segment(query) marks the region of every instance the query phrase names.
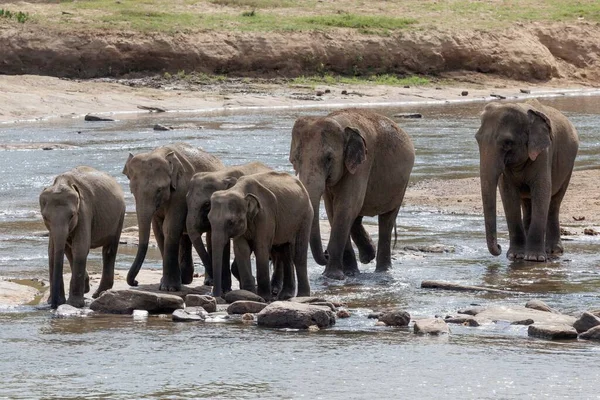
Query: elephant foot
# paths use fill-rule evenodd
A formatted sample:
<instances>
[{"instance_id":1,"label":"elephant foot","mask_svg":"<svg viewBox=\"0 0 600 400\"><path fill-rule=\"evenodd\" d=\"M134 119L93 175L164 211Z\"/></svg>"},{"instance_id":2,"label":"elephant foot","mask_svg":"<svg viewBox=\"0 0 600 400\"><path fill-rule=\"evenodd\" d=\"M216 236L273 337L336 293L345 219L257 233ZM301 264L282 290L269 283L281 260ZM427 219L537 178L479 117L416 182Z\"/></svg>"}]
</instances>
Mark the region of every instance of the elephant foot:
<instances>
[{"instance_id":1,"label":"elephant foot","mask_svg":"<svg viewBox=\"0 0 600 400\"><path fill-rule=\"evenodd\" d=\"M68 300L67 303L68 304L74 307L79 308L83 308L85 305L85 301L83 296L76 296L70 295Z\"/></svg>"},{"instance_id":2,"label":"elephant foot","mask_svg":"<svg viewBox=\"0 0 600 400\"><path fill-rule=\"evenodd\" d=\"M271 302L273 298L271 293L270 290L259 290L257 294L264 299L267 303Z\"/></svg>"},{"instance_id":3,"label":"elephant foot","mask_svg":"<svg viewBox=\"0 0 600 400\"><path fill-rule=\"evenodd\" d=\"M512 248L512 247L507 251L506 256L510 261L521 260L525 258L525 251L522 249L516 248Z\"/></svg>"},{"instance_id":4,"label":"elephant foot","mask_svg":"<svg viewBox=\"0 0 600 400\"><path fill-rule=\"evenodd\" d=\"M282 292L283 286L283 282L279 280L274 277L271 281L271 292L274 297L276 297Z\"/></svg>"},{"instance_id":5,"label":"elephant foot","mask_svg":"<svg viewBox=\"0 0 600 400\"><path fill-rule=\"evenodd\" d=\"M564 253L564 249L562 245L562 243L557 243L553 245L546 249L546 253L552 258L556 258L563 255Z\"/></svg>"},{"instance_id":6,"label":"elephant foot","mask_svg":"<svg viewBox=\"0 0 600 400\"><path fill-rule=\"evenodd\" d=\"M342 280L344 280L346 276L342 270L334 268L330 268L328 266L322 274L324 276L331 279Z\"/></svg>"},{"instance_id":7,"label":"elephant foot","mask_svg":"<svg viewBox=\"0 0 600 400\"><path fill-rule=\"evenodd\" d=\"M180 281L170 280L163 276L161 279L159 286L159 290L162 291L176 292L181 290L181 283Z\"/></svg>"},{"instance_id":8,"label":"elephant foot","mask_svg":"<svg viewBox=\"0 0 600 400\"><path fill-rule=\"evenodd\" d=\"M524 259L528 261L539 262L543 262L547 261L547 256L545 252L542 253L536 252L525 253Z\"/></svg>"},{"instance_id":9,"label":"elephant foot","mask_svg":"<svg viewBox=\"0 0 600 400\"><path fill-rule=\"evenodd\" d=\"M212 277L205 275L204 281L204 285L209 286L214 286L214 281Z\"/></svg>"},{"instance_id":10,"label":"elephant foot","mask_svg":"<svg viewBox=\"0 0 600 400\"><path fill-rule=\"evenodd\" d=\"M359 252L359 259L362 264L367 264L374 260L376 256L376 251L374 247L375 246L369 245L364 247L358 247L357 245Z\"/></svg>"},{"instance_id":11,"label":"elephant foot","mask_svg":"<svg viewBox=\"0 0 600 400\"><path fill-rule=\"evenodd\" d=\"M344 275L346 275L347 277L351 277L358 276L360 273L360 271L357 266L353 268L345 268L343 269Z\"/></svg>"},{"instance_id":12,"label":"elephant foot","mask_svg":"<svg viewBox=\"0 0 600 400\"><path fill-rule=\"evenodd\" d=\"M382 273L387 272L392 269L391 263L389 264L385 263L387 264L380 264L376 266L375 272L378 273Z\"/></svg>"},{"instance_id":13,"label":"elephant foot","mask_svg":"<svg viewBox=\"0 0 600 400\"><path fill-rule=\"evenodd\" d=\"M296 290L284 289L279 292L278 296L274 297L275 298L278 300L288 300L294 297L295 291Z\"/></svg>"},{"instance_id":14,"label":"elephant foot","mask_svg":"<svg viewBox=\"0 0 600 400\"><path fill-rule=\"evenodd\" d=\"M191 267L185 266L181 268L181 276L182 284L191 284L193 280L194 270L193 264Z\"/></svg>"}]
</instances>

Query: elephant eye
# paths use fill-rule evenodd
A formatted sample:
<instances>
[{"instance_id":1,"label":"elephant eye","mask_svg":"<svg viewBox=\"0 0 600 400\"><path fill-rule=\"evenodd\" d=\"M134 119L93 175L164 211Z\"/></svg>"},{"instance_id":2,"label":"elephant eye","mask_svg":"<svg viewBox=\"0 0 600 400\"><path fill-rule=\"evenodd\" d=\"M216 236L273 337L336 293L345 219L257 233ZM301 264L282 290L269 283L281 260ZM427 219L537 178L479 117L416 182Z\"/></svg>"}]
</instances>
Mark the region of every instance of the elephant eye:
<instances>
[{"instance_id":1,"label":"elephant eye","mask_svg":"<svg viewBox=\"0 0 600 400\"><path fill-rule=\"evenodd\" d=\"M513 146L514 142L510 139L505 139L502 144L503 149L506 150L510 150Z\"/></svg>"},{"instance_id":2,"label":"elephant eye","mask_svg":"<svg viewBox=\"0 0 600 400\"><path fill-rule=\"evenodd\" d=\"M202 206L203 209L209 209L211 205L210 201L207 201L203 203Z\"/></svg>"}]
</instances>

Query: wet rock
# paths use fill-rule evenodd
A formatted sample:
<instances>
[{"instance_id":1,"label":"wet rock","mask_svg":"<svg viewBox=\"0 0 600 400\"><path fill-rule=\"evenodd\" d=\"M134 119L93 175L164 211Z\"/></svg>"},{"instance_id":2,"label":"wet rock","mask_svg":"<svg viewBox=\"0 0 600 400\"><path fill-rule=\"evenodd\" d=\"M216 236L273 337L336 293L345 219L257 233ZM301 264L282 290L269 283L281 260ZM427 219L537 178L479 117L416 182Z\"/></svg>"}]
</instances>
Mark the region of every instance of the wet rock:
<instances>
[{"instance_id":1,"label":"wet rock","mask_svg":"<svg viewBox=\"0 0 600 400\"><path fill-rule=\"evenodd\" d=\"M279 328L308 329L311 325L316 325L320 328L326 328L335 324L336 318L334 313L326 307L312 305L293 302L276 301L269 305L257 314L257 319L258 325L271 328Z\"/></svg>"},{"instance_id":2,"label":"wet rock","mask_svg":"<svg viewBox=\"0 0 600 400\"><path fill-rule=\"evenodd\" d=\"M334 304L328 301L324 301L320 302L316 302L310 303L308 304L319 306L327 307L331 309L331 310L335 312L337 309Z\"/></svg>"},{"instance_id":3,"label":"wet rock","mask_svg":"<svg viewBox=\"0 0 600 400\"><path fill-rule=\"evenodd\" d=\"M37 289L32 286L4 280L0 280L0 305L23 305L32 302L40 293Z\"/></svg>"},{"instance_id":4,"label":"wet rock","mask_svg":"<svg viewBox=\"0 0 600 400\"><path fill-rule=\"evenodd\" d=\"M534 324L534 320L529 318L528 319L520 320L511 322L511 325L524 325L526 326Z\"/></svg>"},{"instance_id":5,"label":"wet rock","mask_svg":"<svg viewBox=\"0 0 600 400\"><path fill-rule=\"evenodd\" d=\"M554 313L532 309L520 306L494 306L486 309L474 317L481 324L498 321L506 321L509 323L528 319L532 319L536 324L545 325L565 325L572 326L576 319L577 318L567 315Z\"/></svg>"},{"instance_id":6,"label":"wet rock","mask_svg":"<svg viewBox=\"0 0 600 400\"><path fill-rule=\"evenodd\" d=\"M590 340L599 340L600 342L600 326L596 326L592 328L583 333L581 333L578 337L579 339Z\"/></svg>"},{"instance_id":7,"label":"wet rock","mask_svg":"<svg viewBox=\"0 0 600 400\"><path fill-rule=\"evenodd\" d=\"M418 113L397 113L399 114L394 114L394 117L399 118L415 119L419 119L422 118L422 114Z\"/></svg>"},{"instance_id":8,"label":"wet rock","mask_svg":"<svg viewBox=\"0 0 600 400\"><path fill-rule=\"evenodd\" d=\"M592 228L586 228L585 227L584 232L585 235L594 236L600 235L600 232L597 231Z\"/></svg>"},{"instance_id":9,"label":"wet rock","mask_svg":"<svg viewBox=\"0 0 600 400\"><path fill-rule=\"evenodd\" d=\"M173 129L171 127L160 124L156 124L153 126L153 130L158 131L169 131Z\"/></svg>"},{"instance_id":10,"label":"wet rock","mask_svg":"<svg viewBox=\"0 0 600 400\"><path fill-rule=\"evenodd\" d=\"M510 294L510 291L500 289L484 287L460 284L448 282L438 281L423 281L421 284L421 288L428 289L436 289L458 291L485 291L493 293L497 293Z\"/></svg>"},{"instance_id":11,"label":"wet rock","mask_svg":"<svg viewBox=\"0 0 600 400\"><path fill-rule=\"evenodd\" d=\"M346 90L342 90L341 93L343 95L347 95L348 93L348 91Z\"/></svg>"},{"instance_id":12,"label":"wet rock","mask_svg":"<svg viewBox=\"0 0 600 400\"><path fill-rule=\"evenodd\" d=\"M375 324L375 326L387 326L385 322L378 320Z\"/></svg>"},{"instance_id":13,"label":"wet rock","mask_svg":"<svg viewBox=\"0 0 600 400\"><path fill-rule=\"evenodd\" d=\"M439 335L442 334L449 334L450 332L449 328L447 324L443 319L439 318L431 318L427 319L423 319L415 320L414 329L414 333L419 334Z\"/></svg>"},{"instance_id":14,"label":"wet rock","mask_svg":"<svg viewBox=\"0 0 600 400\"><path fill-rule=\"evenodd\" d=\"M91 303L90 308L96 312L116 314L132 314L134 310L145 310L151 313L171 313L177 309L182 309L184 305L183 299L179 296L171 294L149 292L139 290L127 289L125 290L110 290L106 291L98 298Z\"/></svg>"},{"instance_id":15,"label":"wet rock","mask_svg":"<svg viewBox=\"0 0 600 400\"><path fill-rule=\"evenodd\" d=\"M196 307L194 308L178 309L174 311L172 315L172 320L176 322L183 322L204 321L206 316L200 313L196 313L197 310L200 309L206 313L206 311L201 307Z\"/></svg>"},{"instance_id":16,"label":"wet rock","mask_svg":"<svg viewBox=\"0 0 600 400\"><path fill-rule=\"evenodd\" d=\"M367 318L370 319L379 319L383 313L382 311L377 311L379 312L372 312L368 314Z\"/></svg>"},{"instance_id":17,"label":"wet rock","mask_svg":"<svg viewBox=\"0 0 600 400\"><path fill-rule=\"evenodd\" d=\"M228 314L239 314L254 313L258 313L264 309L268 304L254 301L241 300L233 303L228 306L227 311Z\"/></svg>"},{"instance_id":18,"label":"wet rock","mask_svg":"<svg viewBox=\"0 0 600 400\"><path fill-rule=\"evenodd\" d=\"M480 306L474 306L466 309L458 310L458 313L461 314L465 314L469 315L474 316L484 311L487 308Z\"/></svg>"},{"instance_id":19,"label":"wet rock","mask_svg":"<svg viewBox=\"0 0 600 400\"><path fill-rule=\"evenodd\" d=\"M577 331L578 333L582 333L587 331L596 326L600 325L600 318L596 317L595 315L588 312L584 312L574 323L573 326Z\"/></svg>"},{"instance_id":20,"label":"wet rock","mask_svg":"<svg viewBox=\"0 0 600 400\"><path fill-rule=\"evenodd\" d=\"M434 245L416 246L411 245L404 247L404 250L409 251L419 252L432 253L436 253L440 254L445 253L454 253L455 251L454 247L439 244Z\"/></svg>"},{"instance_id":21,"label":"wet rock","mask_svg":"<svg viewBox=\"0 0 600 400\"><path fill-rule=\"evenodd\" d=\"M573 327L566 325L554 325L534 324L529 326L528 331L528 336L552 340L560 340L577 339L577 331Z\"/></svg>"},{"instance_id":22,"label":"wet rock","mask_svg":"<svg viewBox=\"0 0 600 400\"><path fill-rule=\"evenodd\" d=\"M324 96L322 95L326 92L319 90L318 89L315 93L316 96Z\"/></svg>"},{"instance_id":23,"label":"wet rock","mask_svg":"<svg viewBox=\"0 0 600 400\"><path fill-rule=\"evenodd\" d=\"M388 326L407 326L410 321L410 314L404 310L398 309L389 309L391 310L386 310L382 312L378 319L383 322Z\"/></svg>"},{"instance_id":24,"label":"wet rock","mask_svg":"<svg viewBox=\"0 0 600 400\"><path fill-rule=\"evenodd\" d=\"M467 91L462 91L461 94L461 96L468 96L469 92Z\"/></svg>"},{"instance_id":25,"label":"wet rock","mask_svg":"<svg viewBox=\"0 0 600 400\"><path fill-rule=\"evenodd\" d=\"M587 311L591 314L595 316L600 318L600 310L589 310L591 311Z\"/></svg>"},{"instance_id":26,"label":"wet rock","mask_svg":"<svg viewBox=\"0 0 600 400\"><path fill-rule=\"evenodd\" d=\"M349 318L351 315L348 311L344 309L339 309L336 314L337 318Z\"/></svg>"},{"instance_id":27,"label":"wet rock","mask_svg":"<svg viewBox=\"0 0 600 400\"><path fill-rule=\"evenodd\" d=\"M189 294L185 296L185 303L187 307L200 307L204 308L208 313L217 311L217 302L215 298L211 296L205 295Z\"/></svg>"},{"instance_id":28,"label":"wet rock","mask_svg":"<svg viewBox=\"0 0 600 400\"><path fill-rule=\"evenodd\" d=\"M319 326L315 325L312 325L308 327L308 331L311 332L315 332L320 331L320 330Z\"/></svg>"},{"instance_id":29,"label":"wet rock","mask_svg":"<svg viewBox=\"0 0 600 400\"><path fill-rule=\"evenodd\" d=\"M234 290L225 294L224 298L226 302L230 304L240 300L244 300L260 302L266 302L263 298L252 292L245 290Z\"/></svg>"},{"instance_id":30,"label":"wet rock","mask_svg":"<svg viewBox=\"0 0 600 400\"><path fill-rule=\"evenodd\" d=\"M474 327L480 326L480 325L472 315L459 315L457 316L452 316L445 319L445 322L449 324L451 323L454 324L459 324L467 326Z\"/></svg>"},{"instance_id":31,"label":"wet rock","mask_svg":"<svg viewBox=\"0 0 600 400\"><path fill-rule=\"evenodd\" d=\"M530 94L531 92L531 90L527 89L520 89L520 92L524 94Z\"/></svg>"},{"instance_id":32,"label":"wet rock","mask_svg":"<svg viewBox=\"0 0 600 400\"><path fill-rule=\"evenodd\" d=\"M242 321L254 321L254 315L251 313L247 313L242 315Z\"/></svg>"},{"instance_id":33,"label":"wet rock","mask_svg":"<svg viewBox=\"0 0 600 400\"><path fill-rule=\"evenodd\" d=\"M138 105L137 107L138 109L147 110L147 111L161 113L166 112L166 109L158 107L157 107Z\"/></svg>"},{"instance_id":34,"label":"wet rock","mask_svg":"<svg viewBox=\"0 0 600 400\"><path fill-rule=\"evenodd\" d=\"M294 297L290 299L289 300L289 301L298 303L309 304L314 303L327 302L327 300L323 298L319 297L305 296L301 296L299 297Z\"/></svg>"},{"instance_id":35,"label":"wet rock","mask_svg":"<svg viewBox=\"0 0 600 400\"><path fill-rule=\"evenodd\" d=\"M106 117L102 117L89 114L86 114L84 118L85 121L98 122L106 122L115 121L114 119Z\"/></svg>"},{"instance_id":36,"label":"wet rock","mask_svg":"<svg viewBox=\"0 0 600 400\"><path fill-rule=\"evenodd\" d=\"M496 94L492 94L494 93L490 94L490 97L494 97L498 99L506 99L506 97L502 95Z\"/></svg>"},{"instance_id":37,"label":"wet rock","mask_svg":"<svg viewBox=\"0 0 600 400\"><path fill-rule=\"evenodd\" d=\"M66 304L61 304L54 312L55 316L60 318L79 317L85 316L92 312L88 309L77 308L73 306Z\"/></svg>"},{"instance_id":38,"label":"wet rock","mask_svg":"<svg viewBox=\"0 0 600 400\"><path fill-rule=\"evenodd\" d=\"M533 299L533 300L528 301L525 305L526 308L528 308L541 311L554 313L556 314L560 314L560 312L552 308L542 301Z\"/></svg>"}]
</instances>

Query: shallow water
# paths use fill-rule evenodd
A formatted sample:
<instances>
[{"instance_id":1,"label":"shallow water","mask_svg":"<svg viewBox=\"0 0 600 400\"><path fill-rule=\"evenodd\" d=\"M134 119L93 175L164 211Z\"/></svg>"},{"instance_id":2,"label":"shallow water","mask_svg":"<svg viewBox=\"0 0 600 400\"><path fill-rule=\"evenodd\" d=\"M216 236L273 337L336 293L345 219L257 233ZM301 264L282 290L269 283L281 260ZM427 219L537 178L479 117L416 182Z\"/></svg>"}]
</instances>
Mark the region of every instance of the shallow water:
<instances>
[{"instance_id":1,"label":"shallow water","mask_svg":"<svg viewBox=\"0 0 600 400\"><path fill-rule=\"evenodd\" d=\"M54 319L49 311L25 307L0 309L0 398L367 398L543 398L598 398L596 381L600 376L598 344L583 342L551 342L527 338L526 327L498 324L474 328L453 325L450 337L418 337L405 329L381 328L365 317L371 310L393 305L405 308L415 318L449 314L472 304L523 304L531 298L540 298L559 310L572 314L600 306L600 239L591 236L565 242L566 255L559 260L543 264L509 263L503 256L495 258L486 251L482 217L439 212L420 207L402 208L397 221L399 242L394 253L394 268L388 275L374 274L374 263L361 267L365 274L342 283L325 281L319 276L323 269L309 259L311 285L316 294L347 302L353 318L338 321L334 328L316 333L275 331L235 323L177 324L153 316L145 321L106 316L71 319ZM86 123L78 119L0 126L2 144L54 142L79 146L71 150L0 150L0 277L47 277L46 239L36 232L44 231L37 204L38 193L58 174L79 164L90 165L114 175L125 189L128 213L127 225L135 224L133 199L121 170L129 152L137 153L164 144L183 140L217 155L228 165L260 160L278 170L292 172L288 157L291 125L299 115L327 113L323 111L262 111L197 115L146 115L110 123ZM478 150L474 139L482 104L441 106L391 107L378 110L387 115L412 111L422 112L424 119L398 121L412 137L418 152L412 182L433 177L447 179L477 176ZM544 100L567 113L580 132L581 144L576 169L600 167L600 98L586 97ZM498 287L516 292L508 295L420 290L420 281L431 279ZM121 248L116 267L126 271L134 258L135 248ZM450 253L424 253L402 250L404 246L443 245ZM203 126L164 132L152 131L154 123ZM156 250L149 254L143 268L161 268L159 254ZM100 252L90 252L89 269L100 271ZM500 243L507 249L506 223L499 219Z\"/></svg>"}]
</instances>

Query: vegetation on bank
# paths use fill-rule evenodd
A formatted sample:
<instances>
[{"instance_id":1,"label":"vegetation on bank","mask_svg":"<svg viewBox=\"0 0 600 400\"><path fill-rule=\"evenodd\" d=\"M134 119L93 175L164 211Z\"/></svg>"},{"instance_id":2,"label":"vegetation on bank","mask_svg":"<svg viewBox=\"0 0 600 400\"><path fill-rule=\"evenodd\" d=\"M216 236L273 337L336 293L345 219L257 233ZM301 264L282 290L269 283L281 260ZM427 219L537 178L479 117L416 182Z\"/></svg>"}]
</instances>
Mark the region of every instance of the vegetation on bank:
<instances>
[{"instance_id":1,"label":"vegetation on bank","mask_svg":"<svg viewBox=\"0 0 600 400\"><path fill-rule=\"evenodd\" d=\"M70 30L96 28L110 30L133 30L147 32L155 31L169 33L208 30L249 32L327 31L332 29L345 28L368 34L387 35L401 30L438 28L461 29L465 27L487 29L506 26L518 22L541 21L579 21L600 22L600 1L594 0L380 0L367 1L347 0L326 1L308 0L95 0L47 0L28 5L15 2L14 7L26 8L22 14L28 14L28 22Z\"/></svg>"}]
</instances>

